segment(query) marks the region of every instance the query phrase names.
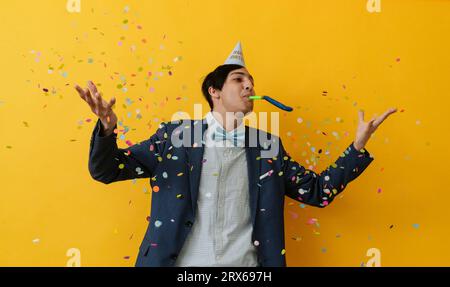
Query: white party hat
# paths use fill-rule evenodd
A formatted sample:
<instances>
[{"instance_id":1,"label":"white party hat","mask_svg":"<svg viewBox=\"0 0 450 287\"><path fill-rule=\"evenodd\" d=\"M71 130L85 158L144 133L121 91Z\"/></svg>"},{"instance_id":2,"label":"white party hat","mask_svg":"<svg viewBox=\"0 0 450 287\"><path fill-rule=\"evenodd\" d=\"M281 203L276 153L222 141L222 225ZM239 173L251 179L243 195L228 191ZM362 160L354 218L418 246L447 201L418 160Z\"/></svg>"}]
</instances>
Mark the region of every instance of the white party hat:
<instances>
[{"instance_id":1,"label":"white party hat","mask_svg":"<svg viewBox=\"0 0 450 287\"><path fill-rule=\"evenodd\" d=\"M228 57L224 64L235 64L240 65L245 67L244 57L243 56L242 49L240 41L239 41L231 53Z\"/></svg>"}]
</instances>

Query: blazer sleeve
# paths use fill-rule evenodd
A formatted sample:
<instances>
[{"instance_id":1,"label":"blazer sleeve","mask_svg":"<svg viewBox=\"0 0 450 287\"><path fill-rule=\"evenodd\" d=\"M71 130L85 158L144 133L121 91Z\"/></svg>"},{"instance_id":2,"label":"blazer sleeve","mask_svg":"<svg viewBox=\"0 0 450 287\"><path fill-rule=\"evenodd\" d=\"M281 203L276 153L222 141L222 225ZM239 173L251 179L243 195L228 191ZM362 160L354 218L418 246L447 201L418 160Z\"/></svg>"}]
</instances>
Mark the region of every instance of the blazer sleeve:
<instances>
[{"instance_id":1,"label":"blazer sleeve","mask_svg":"<svg viewBox=\"0 0 450 287\"><path fill-rule=\"evenodd\" d=\"M359 176L368 166L374 160L367 150L363 149L359 151L355 149L352 142L336 161L319 174L306 169L290 157L281 144L282 162L282 167L286 188L286 195L293 199L306 204L318 207L325 207L330 204L337 195L343 191L348 184Z\"/></svg>"},{"instance_id":2,"label":"blazer sleeve","mask_svg":"<svg viewBox=\"0 0 450 287\"><path fill-rule=\"evenodd\" d=\"M103 183L108 184L114 182L137 178L147 178L151 176L157 165L162 159L161 155L164 150L165 144L167 139L166 126L162 123L158 130L149 139L124 149L118 148L116 141L117 135L113 133L107 136L101 136L103 127L99 119L92 134L90 145L88 166L90 174L94 179Z\"/></svg>"}]
</instances>

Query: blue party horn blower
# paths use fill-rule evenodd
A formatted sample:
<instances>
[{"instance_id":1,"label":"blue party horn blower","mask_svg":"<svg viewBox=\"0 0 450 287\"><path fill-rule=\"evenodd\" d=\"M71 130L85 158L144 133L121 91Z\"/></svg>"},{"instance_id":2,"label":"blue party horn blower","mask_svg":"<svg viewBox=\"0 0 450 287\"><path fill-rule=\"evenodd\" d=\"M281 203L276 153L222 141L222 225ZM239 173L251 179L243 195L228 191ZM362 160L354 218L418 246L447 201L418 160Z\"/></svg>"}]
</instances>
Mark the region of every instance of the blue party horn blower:
<instances>
[{"instance_id":1,"label":"blue party horn blower","mask_svg":"<svg viewBox=\"0 0 450 287\"><path fill-rule=\"evenodd\" d=\"M250 96L249 99L252 100L259 100L263 99L267 101L277 107L283 110L290 112L294 109L293 108L285 105L268 96L264 95L265 96Z\"/></svg>"}]
</instances>

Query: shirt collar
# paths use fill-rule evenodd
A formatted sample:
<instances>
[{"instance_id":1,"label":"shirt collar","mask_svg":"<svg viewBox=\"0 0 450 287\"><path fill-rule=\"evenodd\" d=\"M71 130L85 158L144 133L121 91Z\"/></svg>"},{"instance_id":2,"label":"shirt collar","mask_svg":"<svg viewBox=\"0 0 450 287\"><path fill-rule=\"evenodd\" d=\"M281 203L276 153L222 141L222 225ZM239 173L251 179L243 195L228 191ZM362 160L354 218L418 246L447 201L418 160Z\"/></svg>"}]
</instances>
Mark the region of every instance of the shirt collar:
<instances>
[{"instance_id":1,"label":"shirt collar","mask_svg":"<svg viewBox=\"0 0 450 287\"><path fill-rule=\"evenodd\" d=\"M211 111L206 114L206 120L208 124L208 130L213 130L218 126L224 129L225 131L225 129L221 123L217 120L212 111ZM243 131L245 128L244 122L243 120L237 128L230 131L227 131L227 133L233 133L236 131Z\"/></svg>"}]
</instances>

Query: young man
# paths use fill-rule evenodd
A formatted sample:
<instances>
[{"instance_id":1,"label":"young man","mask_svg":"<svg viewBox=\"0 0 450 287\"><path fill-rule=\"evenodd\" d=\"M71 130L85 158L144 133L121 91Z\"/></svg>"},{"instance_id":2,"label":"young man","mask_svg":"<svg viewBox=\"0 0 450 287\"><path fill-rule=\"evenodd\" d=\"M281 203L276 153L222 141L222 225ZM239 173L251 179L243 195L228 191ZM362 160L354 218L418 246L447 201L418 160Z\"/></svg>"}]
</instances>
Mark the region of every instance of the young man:
<instances>
[{"instance_id":1,"label":"young man","mask_svg":"<svg viewBox=\"0 0 450 287\"><path fill-rule=\"evenodd\" d=\"M359 122L355 139L335 162L320 174L306 169L293 160L284 149L280 139L265 132L242 125L242 116L252 112L253 103L248 97L255 95L253 78L245 67L241 47L239 42L223 66L219 66L205 78L202 89L211 109L203 121L185 120L161 124L158 130L147 140L125 149L118 149L114 130L117 126L117 117L111 108L115 102L114 98L109 102L103 100L94 84L90 81L86 90L76 85L77 91L99 118L92 135L89 158L89 172L94 179L106 184L136 178L149 178L153 189L150 222L139 251L135 266L262 266L267 267L286 266L284 231L284 195L311 206L326 207L353 180L361 174L373 159L364 147L371 135L388 116L397 110L392 109L368 122L364 122L363 111L359 113ZM267 143L250 144L256 135L258 139L269 138L271 144L279 143L275 156L269 159L260 157L267 148ZM177 138L188 144L180 145L174 143Z\"/></svg>"}]
</instances>

